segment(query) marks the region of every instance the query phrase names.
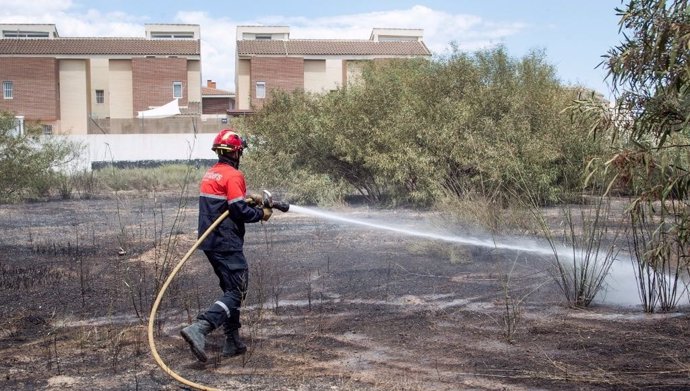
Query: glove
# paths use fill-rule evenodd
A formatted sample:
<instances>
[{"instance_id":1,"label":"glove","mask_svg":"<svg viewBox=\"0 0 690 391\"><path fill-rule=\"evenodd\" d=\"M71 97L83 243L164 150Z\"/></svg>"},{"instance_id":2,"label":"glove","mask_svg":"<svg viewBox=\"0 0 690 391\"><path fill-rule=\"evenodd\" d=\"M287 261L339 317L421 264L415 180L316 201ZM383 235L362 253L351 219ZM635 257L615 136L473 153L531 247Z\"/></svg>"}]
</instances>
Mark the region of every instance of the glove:
<instances>
[{"instance_id":1,"label":"glove","mask_svg":"<svg viewBox=\"0 0 690 391\"><path fill-rule=\"evenodd\" d=\"M262 220L264 221L268 221L272 214L272 209L268 207L264 207L262 208L263 212L263 216Z\"/></svg>"},{"instance_id":2,"label":"glove","mask_svg":"<svg viewBox=\"0 0 690 391\"><path fill-rule=\"evenodd\" d=\"M263 199L261 195L253 194L249 194L245 200L246 203L251 206L259 206L263 205Z\"/></svg>"}]
</instances>

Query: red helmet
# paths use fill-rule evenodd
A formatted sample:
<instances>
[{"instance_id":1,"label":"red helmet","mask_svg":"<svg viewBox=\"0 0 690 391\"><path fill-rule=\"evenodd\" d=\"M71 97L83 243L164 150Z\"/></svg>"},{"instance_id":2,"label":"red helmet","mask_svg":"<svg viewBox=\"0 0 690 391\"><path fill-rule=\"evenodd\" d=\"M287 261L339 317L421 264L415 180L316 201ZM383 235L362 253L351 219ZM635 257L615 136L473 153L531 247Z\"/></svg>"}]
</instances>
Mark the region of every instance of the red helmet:
<instances>
[{"instance_id":1,"label":"red helmet","mask_svg":"<svg viewBox=\"0 0 690 391\"><path fill-rule=\"evenodd\" d=\"M212 151L220 150L229 151L242 151L246 146L246 142L232 129L221 129L213 141Z\"/></svg>"}]
</instances>

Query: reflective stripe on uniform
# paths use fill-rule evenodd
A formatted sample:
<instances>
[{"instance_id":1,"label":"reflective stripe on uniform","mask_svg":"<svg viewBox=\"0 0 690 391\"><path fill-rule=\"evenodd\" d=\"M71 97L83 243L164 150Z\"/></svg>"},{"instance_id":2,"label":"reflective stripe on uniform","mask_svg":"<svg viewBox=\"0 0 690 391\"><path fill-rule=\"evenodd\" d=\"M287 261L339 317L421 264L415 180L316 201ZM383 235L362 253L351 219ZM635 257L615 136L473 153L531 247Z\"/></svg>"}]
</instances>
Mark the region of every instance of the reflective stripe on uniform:
<instances>
[{"instance_id":1,"label":"reflective stripe on uniform","mask_svg":"<svg viewBox=\"0 0 690 391\"><path fill-rule=\"evenodd\" d=\"M211 198L216 199L225 200L227 196L219 195L204 193L200 193L200 196L203 197Z\"/></svg>"},{"instance_id":2,"label":"reflective stripe on uniform","mask_svg":"<svg viewBox=\"0 0 690 391\"><path fill-rule=\"evenodd\" d=\"M228 204L230 204L244 200L245 200L245 197L236 197L238 198L233 198L235 199L228 200Z\"/></svg>"},{"instance_id":3,"label":"reflective stripe on uniform","mask_svg":"<svg viewBox=\"0 0 690 391\"><path fill-rule=\"evenodd\" d=\"M222 302L221 301L217 301L213 304L216 304L222 307L226 313L229 318L230 315L230 311L228 307Z\"/></svg>"}]
</instances>

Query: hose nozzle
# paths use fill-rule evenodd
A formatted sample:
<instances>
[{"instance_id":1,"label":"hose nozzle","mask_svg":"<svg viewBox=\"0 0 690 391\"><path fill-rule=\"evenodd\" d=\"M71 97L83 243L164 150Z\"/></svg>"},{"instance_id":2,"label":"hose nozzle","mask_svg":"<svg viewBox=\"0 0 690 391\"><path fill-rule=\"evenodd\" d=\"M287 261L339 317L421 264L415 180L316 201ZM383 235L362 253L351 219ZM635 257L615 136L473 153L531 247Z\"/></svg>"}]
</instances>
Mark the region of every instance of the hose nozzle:
<instances>
[{"instance_id":1,"label":"hose nozzle","mask_svg":"<svg viewBox=\"0 0 690 391\"><path fill-rule=\"evenodd\" d=\"M267 207L280 210L282 212L287 212L289 209L289 203L282 201L274 201L270 192L266 190L263 190L263 202L265 207Z\"/></svg>"}]
</instances>

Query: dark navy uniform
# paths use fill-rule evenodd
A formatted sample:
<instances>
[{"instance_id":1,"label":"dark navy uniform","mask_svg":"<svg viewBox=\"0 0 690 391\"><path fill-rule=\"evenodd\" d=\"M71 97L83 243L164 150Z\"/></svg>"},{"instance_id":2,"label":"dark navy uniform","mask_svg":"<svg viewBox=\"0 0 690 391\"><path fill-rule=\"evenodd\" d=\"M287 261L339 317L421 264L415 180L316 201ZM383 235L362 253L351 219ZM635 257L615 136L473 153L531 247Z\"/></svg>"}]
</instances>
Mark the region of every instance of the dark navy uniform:
<instances>
[{"instance_id":1,"label":"dark navy uniform","mask_svg":"<svg viewBox=\"0 0 690 391\"><path fill-rule=\"evenodd\" d=\"M248 267L243 251L245 224L260 221L263 217L263 209L249 206L246 201L246 185L243 173L221 157L221 160L208 170L202 179L200 187L198 233L200 237L220 215L229 209L229 215L201 244L199 248L205 253L219 279L219 284L224 293L207 311L199 315L198 319L206 320L216 328L224 324L226 334L240 328L240 306L246 294L248 283Z\"/></svg>"}]
</instances>

